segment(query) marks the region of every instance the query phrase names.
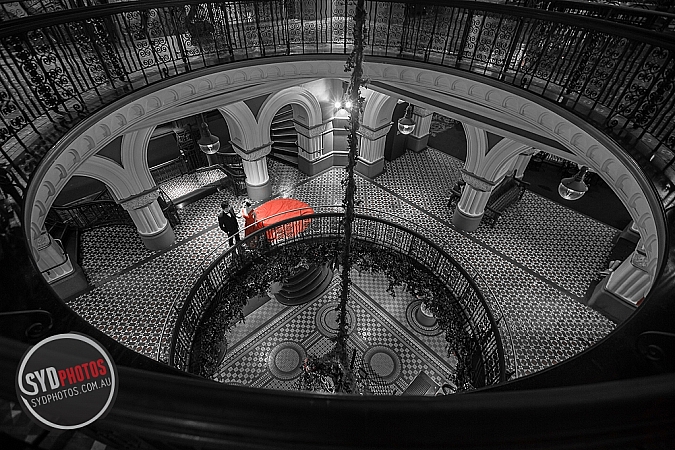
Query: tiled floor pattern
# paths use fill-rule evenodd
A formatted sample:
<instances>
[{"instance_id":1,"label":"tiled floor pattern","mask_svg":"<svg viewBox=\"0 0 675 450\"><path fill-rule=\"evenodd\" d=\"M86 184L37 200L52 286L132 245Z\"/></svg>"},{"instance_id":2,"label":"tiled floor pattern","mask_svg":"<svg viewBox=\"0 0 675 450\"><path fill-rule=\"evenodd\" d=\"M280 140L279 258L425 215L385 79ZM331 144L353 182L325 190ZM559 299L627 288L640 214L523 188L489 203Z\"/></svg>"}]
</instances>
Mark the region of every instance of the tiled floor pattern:
<instances>
[{"instance_id":1,"label":"tiled floor pattern","mask_svg":"<svg viewBox=\"0 0 675 450\"><path fill-rule=\"evenodd\" d=\"M445 198L458 176L462 163L449 155L430 149L420 153L409 153L386 165L386 172L373 182L358 178L360 206L371 209L370 213L403 223L426 234L439 243L459 261L478 270L498 301L499 315L503 315L510 330L518 376L534 372L576 354L607 334L615 325L577 301L604 262L609 249L613 229L559 205L529 193L499 221L495 228L482 227L473 235L456 231L452 226ZM139 243L134 253L110 249L126 245L134 238L125 234L114 237L119 230L111 230L111 236L90 236L85 249L99 265L83 266L87 272L99 272L99 285L90 292L72 301L71 306L86 319L129 347L153 358L165 360L170 332L188 280L195 275L195 267L215 249L226 244L223 234L215 225L220 202L224 199L239 202L223 190L188 206L180 212L182 223L176 227L177 243L169 250L148 255ZM313 207L341 204L343 169L332 169L311 178L286 165L270 161L269 170L274 192L307 202ZM384 305L388 300L364 289L371 296ZM405 307L400 320L405 324ZM284 382L277 380L268 386Z\"/></svg>"},{"instance_id":2,"label":"tiled floor pattern","mask_svg":"<svg viewBox=\"0 0 675 450\"><path fill-rule=\"evenodd\" d=\"M215 378L221 382L241 384L263 388L297 389L301 363L307 355L320 356L333 346L329 340L335 333L335 309L340 279L336 277L330 289L320 298L302 306L284 307L271 300L262 308L249 315L244 323L234 329L229 337L231 344ZM414 331L407 325L406 307L416 299L401 291L395 298L385 292L387 281L383 275L355 275L350 306L351 327L349 338L350 345L357 350L355 367L368 366L385 381L386 393L402 393L420 372L424 372L439 386L449 381L455 364L446 355L444 335L428 336Z\"/></svg>"},{"instance_id":3,"label":"tiled floor pattern","mask_svg":"<svg viewBox=\"0 0 675 450\"><path fill-rule=\"evenodd\" d=\"M196 190L227 177L227 175L220 170L207 170L209 171L189 173L177 178L165 182L161 184L161 188L172 200L188 194Z\"/></svg>"}]
</instances>

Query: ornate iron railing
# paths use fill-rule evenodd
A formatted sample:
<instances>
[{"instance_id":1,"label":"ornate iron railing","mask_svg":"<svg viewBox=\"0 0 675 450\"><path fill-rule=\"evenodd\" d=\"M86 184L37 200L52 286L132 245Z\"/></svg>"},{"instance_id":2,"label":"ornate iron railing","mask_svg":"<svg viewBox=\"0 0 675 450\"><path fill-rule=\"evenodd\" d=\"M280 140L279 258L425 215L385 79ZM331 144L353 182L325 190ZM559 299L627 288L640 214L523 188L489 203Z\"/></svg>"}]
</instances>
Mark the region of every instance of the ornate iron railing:
<instances>
[{"instance_id":1,"label":"ornate iron railing","mask_svg":"<svg viewBox=\"0 0 675 450\"><path fill-rule=\"evenodd\" d=\"M351 49L352 2L348 0L315 1L213 2L151 0L142 2L126 2L58 12L9 21L0 29L0 139L3 155L24 182L54 142L77 123L106 104L157 81L205 67L274 55L348 53ZM675 137L675 39L671 34L647 30L590 17L504 5L458 1L449 6L432 3L418 4L383 1L367 3L369 37L365 54L417 60L480 74L534 93L568 109L617 139L659 186L669 188L662 175L673 177Z\"/></svg>"},{"instance_id":2,"label":"ornate iron railing","mask_svg":"<svg viewBox=\"0 0 675 450\"><path fill-rule=\"evenodd\" d=\"M619 23L660 31L675 31L675 14L657 10L655 4L635 2L624 6L619 4L604 3L575 0L546 0L542 1L534 0L507 0L503 3L511 5L535 8L551 11L595 17Z\"/></svg>"},{"instance_id":3,"label":"ornate iron railing","mask_svg":"<svg viewBox=\"0 0 675 450\"><path fill-rule=\"evenodd\" d=\"M501 301L491 288L490 284L480 272L468 261L455 254L445 239L432 230L403 217L386 212L369 208L359 207L355 210L362 215L378 218L398 224L409 229L414 229L447 252L454 253L453 257L475 282L482 294L498 327L504 352L506 380L520 377L518 358L516 353L513 334L508 320L501 306ZM169 312L163 326L162 339L163 343L171 340L170 335L176 328L176 324L190 292L194 285L204 274L208 268L214 261L228 250L229 243L224 241L201 260L186 279L182 286L176 293ZM309 208L314 212L343 212L342 207L337 205L322 205ZM156 357L158 361L170 362L169 349L164 343L158 350ZM257 222L242 230L245 234L248 227L255 231L261 225ZM301 213L304 209L290 211ZM270 218L262 218L264 222ZM279 214L286 214L287 211Z\"/></svg>"},{"instance_id":4,"label":"ornate iron railing","mask_svg":"<svg viewBox=\"0 0 675 450\"><path fill-rule=\"evenodd\" d=\"M65 206L63 207L55 206L51 209L58 217L62 223L73 226L78 229L85 230L103 226L120 225L134 225L129 213L113 200L97 200L95 201L81 203L71 206Z\"/></svg>"},{"instance_id":5,"label":"ornate iron railing","mask_svg":"<svg viewBox=\"0 0 675 450\"><path fill-rule=\"evenodd\" d=\"M390 221L358 214L354 223L354 238L359 241L365 241L406 256L436 275L456 298L466 320L465 328L480 351L484 379L479 381L479 385L491 385L505 380L506 373L503 347L499 328L485 299L475 283L464 269L443 249L420 234ZM185 371L195 370L191 360L195 336L209 309L227 289L228 282L234 274L250 265L253 261L243 251L250 241L255 241L264 236L274 236L266 253L279 248L317 240L338 240L343 238L341 226L342 214L333 212L312 214L285 220L257 231L226 251L210 264L192 287L178 315L172 338L169 359L171 365ZM295 230L308 226L300 233L286 233L289 228Z\"/></svg>"},{"instance_id":6,"label":"ornate iron railing","mask_svg":"<svg viewBox=\"0 0 675 450\"><path fill-rule=\"evenodd\" d=\"M182 156L150 168L150 172L156 184L160 184L164 182L181 176L188 172L187 164Z\"/></svg>"}]
</instances>

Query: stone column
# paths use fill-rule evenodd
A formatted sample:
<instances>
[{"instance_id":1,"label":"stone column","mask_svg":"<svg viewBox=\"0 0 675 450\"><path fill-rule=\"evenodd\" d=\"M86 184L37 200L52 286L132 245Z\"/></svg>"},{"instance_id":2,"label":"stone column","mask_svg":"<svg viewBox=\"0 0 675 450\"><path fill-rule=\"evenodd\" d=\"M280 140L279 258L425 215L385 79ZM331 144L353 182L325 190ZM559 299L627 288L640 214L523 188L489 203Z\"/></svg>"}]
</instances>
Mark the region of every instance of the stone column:
<instances>
[{"instance_id":1,"label":"stone column","mask_svg":"<svg viewBox=\"0 0 675 450\"><path fill-rule=\"evenodd\" d=\"M430 126L432 119L433 112L421 107L414 107L412 117L412 119L415 123L415 127L412 133L408 135L406 145L407 149L417 152L421 152L422 150L426 149L429 137Z\"/></svg>"},{"instance_id":2,"label":"stone column","mask_svg":"<svg viewBox=\"0 0 675 450\"><path fill-rule=\"evenodd\" d=\"M64 278L70 275L75 271L68 255L58 242L54 240L46 230L34 240L34 247L37 251L37 256L36 261L38 268L47 282L51 284L55 283Z\"/></svg>"},{"instance_id":3,"label":"stone column","mask_svg":"<svg viewBox=\"0 0 675 450\"><path fill-rule=\"evenodd\" d=\"M160 206L157 201L159 194L158 190L152 189L118 201L118 202L130 215L145 246L151 250L159 250L169 248L175 241L175 235L173 230L163 213Z\"/></svg>"},{"instance_id":4,"label":"stone column","mask_svg":"<svg viewBox=\"0 0 675 450\"><path fill-rule=\"evenodd\" d=\"M472 173L462 169L462 176L466 184L463 189L462 195L453 215L453 224L461 230L468 231L475 231L478 227L484 214L486 204L489 199L491 191L496 184L492 181L479 177Z\"/></svg>"},{"instance_id":5,"label":"stone column","mask_svg":"<svg viewBox=\"0 0 675 450\"><path fill-rule=\"evenodd\" d=\"M71 260L65 250L60 243L53 239L47 231L43 231L33 242L33 248L38 252L35 259L38 267L44 278L55 292L61 299L65 299L83 291L88 288L89 285L82 269L78 266L76 262Z\"/></svg>"},{"instance_id":6,"label":"stone column","mask_svg":"<svg viewBox=\"0 0 675 450\"><path fill-rule=\"evenodd\" d=\"M532 157L535 153L534 148L532 150L520 153L516 159L514 164L515 174L515 178L522 180L524 173Z\"/></svg>"},{"instance_id":7,"label":"stone column","mask_svg":"<svg viewBox=\"0 0 675 450\"><path fill-rule=\"evenodd\" d=\"M366 177L373 178L384 172L384 155L386 138L393 122L389 123L375 130L363 125L359 126L359 158L355 170Z\"/></svg>"},{"instance_id":8,"label":"stone column","mask_svg":"<svg viewBox=\"0 0 675 450\"><path fill-rule=\"evenodd\" d=\"M627 318L647 293L651 285L646 255L641 240L635 251L604 279L595 289L589 300L588 305L603 311L607 315L620 322Z\"/></svg>"},{"instance_id":9,"label":"stone column","mask_svg":"<svg viewBox=\"0 0 675 450\"><path fill-rule=\"evenodd\" d=\"M330 123L321 124L312 128L308 128L301 123L295 122L295 126L298 136L298 166L299 170L308 175L313 175L323 170L321 160L324 155L324 134L328 132Z\"/></svg>"},{"instance_id":10,"label":"stone column","mask_svg":"<svg viewBox=\"0 0 675 450\"><path fill-rule=\"evenodd\" d=\"M272 189L269 178L266 156L271 152L271 142L256 148L250 149L244 149L240 147L234 142L230 141L236 153L242 157L242 163L246 178L247 189L248 197L254 201L268 199L272 193Z\"/></svg>"}]
</instances>

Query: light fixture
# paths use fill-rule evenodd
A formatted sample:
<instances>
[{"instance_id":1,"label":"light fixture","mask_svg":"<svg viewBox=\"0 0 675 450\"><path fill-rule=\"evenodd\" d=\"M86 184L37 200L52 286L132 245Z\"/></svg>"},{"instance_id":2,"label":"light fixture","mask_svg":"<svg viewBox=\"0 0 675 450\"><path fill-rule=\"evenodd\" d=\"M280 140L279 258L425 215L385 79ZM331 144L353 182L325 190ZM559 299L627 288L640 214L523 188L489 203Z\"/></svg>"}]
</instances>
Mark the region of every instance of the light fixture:
<instances>
[{"instance_id":1,"label":"light fixture","mask_svg":"<svg viewBox=\"0 0 675 450\"><path fill-rule=\"evenodd\" d=\"M200 133L201 137L197 142L201 151L208 155L217 153L220 148L220 142L218 137L211 134L207 124L202 115L201 119L202 119L200 126Z\"/></svg>"},{"instance_id":2,"label":"light fixture","mask_svg":"<svg viewBox=\"0 0 675 450\"><path fill-rule=\"evenodd\" d=\"M349 99L343 102L341 101L335 101L334 105L335 109L342 110L340 109L350 110L352 107L352 103Z\"/></svg>"},{"instance_id":3,"label":"light fixture","mask_svg":"<svg viewBox=\"0 0 675 450\"><path fill-rule=\"evenodd\" d=\"M412 119L413 108L414 108L412 104L408 104L404 117L398 120L398 129L401 134L407 135L413 132L415 128L415 123Z\"/></svg>"},{"instance_id":4,"label":"light fixture","mask_svg":"<svg viewBox=\"0 0 675 450\"><path fill-rule=\"evenodd\" d=\"M572 177L562 179L558 189L558 191L561 197L568 200L576 200L582 197L588 189L588 187L584 182L584 177L588 171L588 167L583 166L576 175Z\"/></svg>"}]
</instances>

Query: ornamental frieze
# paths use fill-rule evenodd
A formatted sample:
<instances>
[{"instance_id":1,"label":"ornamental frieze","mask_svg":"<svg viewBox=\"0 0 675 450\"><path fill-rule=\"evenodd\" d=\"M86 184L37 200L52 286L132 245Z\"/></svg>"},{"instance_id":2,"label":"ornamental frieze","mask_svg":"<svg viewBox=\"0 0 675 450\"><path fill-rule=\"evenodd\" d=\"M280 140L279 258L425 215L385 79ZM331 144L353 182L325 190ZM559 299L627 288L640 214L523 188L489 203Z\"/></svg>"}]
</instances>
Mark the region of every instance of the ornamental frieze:
<instances>
[{"instance_id":1,"label":"ornamental frieze","mask_svg":"<svg viewBox=\"0 0 675 450\"><path fill-rule=\"evenodd\" d=\"M152 190L141 193L129 198L118 201L118 203L122 206L124 210L129 211L136 210L147 206L151 204L156 201L160 194L156 187Z\"/></svg>"},{"instance_id":2,"label":"ornamental frieze","mask_svg":"<svg viewBox=\"0 0 675 450\"><path fill-rule=\"evenodd\" d=\"M305 137L309 138L313 138L324 134L332 130L332 122L326 122L315 126L310 128L300 122L294 121L296 128L297 132Z\"/></svg>"},{"instance_id":3,"label":"ornamental frieze","mask_svg":"<svg viewBox=\"0 0 675 450\"><path fill-rule=\"evenodd\" d=\"M358 132L358 134L369 140L373 141L381 138L386 136L390 129L393 122L391 122L375 130L374 130L364 125L360 125Z\"/></svg>"},{"instance_id":4,"label":"ornamental frieze","mask_svg":"<svg viewBox=\"0 0 675 450\"><path fill-rule=\"evenodd\" d=\"M235 152L245 161L255 161L260 159L268 155L271 151L271 147L272 143L265 144L259 147L253 149L247 150L242 148L232 141L229 141L232 145Z\"/></svg>"}]
</instances>

